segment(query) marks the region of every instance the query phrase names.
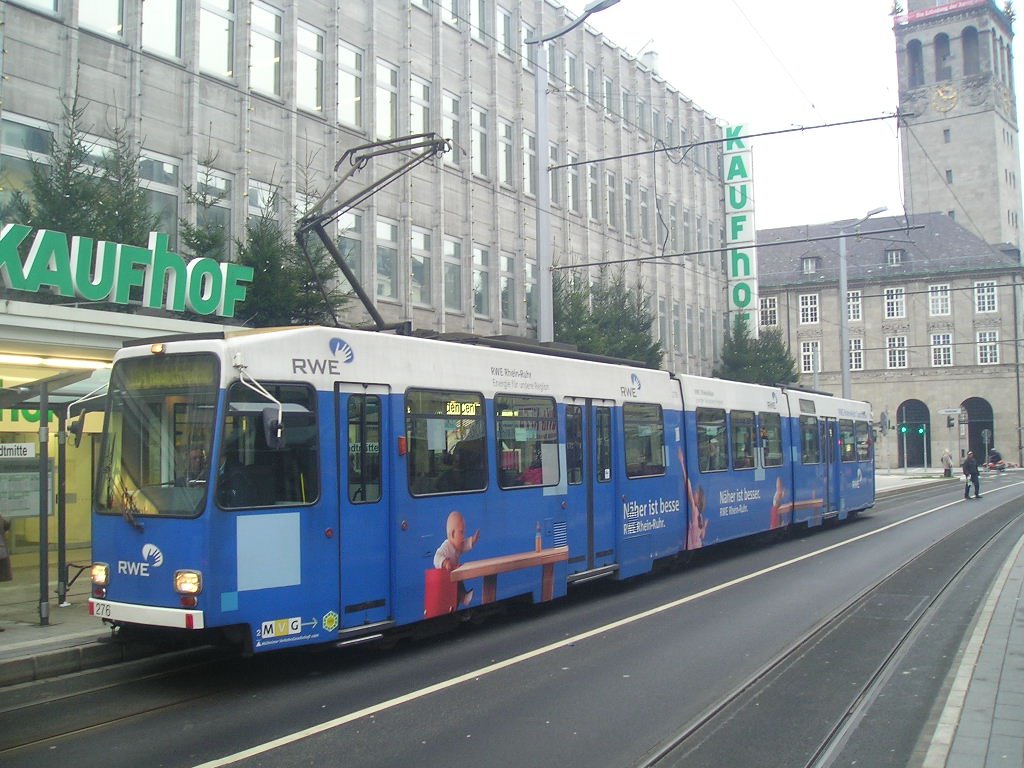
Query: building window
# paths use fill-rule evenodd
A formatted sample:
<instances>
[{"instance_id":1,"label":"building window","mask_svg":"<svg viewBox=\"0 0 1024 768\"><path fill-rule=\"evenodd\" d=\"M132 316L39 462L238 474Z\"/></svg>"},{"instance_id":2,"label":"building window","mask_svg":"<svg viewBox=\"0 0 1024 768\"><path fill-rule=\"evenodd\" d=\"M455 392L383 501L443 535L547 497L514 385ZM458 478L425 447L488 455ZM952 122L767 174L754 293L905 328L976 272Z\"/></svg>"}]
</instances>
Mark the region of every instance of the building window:
<instances>
[{"instance_id":1,"label":"building window","mask_svg":"<svg viewBox=\"0 0 1024 768\"><path fill-rule=\"evenodd\" d=\"M549 189L549 200L552 205L557 206L562 206L561 194L563 188L562 171L554 167L560 165L559 158L559 144L555 142L550 142L548 149L548 167L546 173Z\"/></svg>"},{"instance_id":2,"label":"building window","mask_svg":"<svg viewBox=\"0 0 1024 768\"><path fill-rule=\"evenodd\" d=\"M489 250L485 247L473 245L473 297L474 311L478 316L490 316L489 295Z\"/></svg>"},{"instance_id":3,"label":"building window","mask_svg":"<svg viewBox=\"0 0 1024 768\"><path fill-rule=\"evenodd\" d=\"M642 186L639 189L639 217L641 238L645 241L651 241L651 232L649 202L649 190Z\"/></svg>"},{"instance_id":4,"label":"building window","mask_svg":"<svg viewBox=\"0 0 1024 768\"><path fill-rule=\"evenodd\" d=\"M632 237L636 235L635 224L633 181L628 179L623 181L623 200L624 222L624 229L626 234Z\"/></svg>"},{"instance_id":5,"label":"building window","mask_svg":"<svg viewBox=\"0 0 1024 768\"><path fill-rule=\"evenodd\" d=\"M977 334L977 361L979 365L991 365L999 363L998 331L979 331Z\"/></svg>"},{"instance_id":6,"label":"building window","mask_svg":"<svg viewBox=\"0 0 1024 768\"><path fill-rule=\"evenodd\" d=\"M530 25L523 23L521 26L521 40L520 55L523 68L529 71L535 71L536 68L539 44L527 44L527 42L535 39L535 31Z\"/></svg>"},{"instance_id":7,"label":"building window","mask_svg":"<svg viewBox=\"0 0 1024 768\"><path fill-rule=\"evenodd\" d=\"M817 265L818 259L815 257L805 257L801 259L802 265L802 273L806 275L809 274L813 274L817 272Z\"/></svg>"},{"instance_id":8,"label":"building window","mask_svg":"<svg viewBox=\"0 0 1024 768\"><path fill-rule=\"evenodd\" d=\"M428 133L432 126L431 103L431 86L429 81L413 75L410 79L410 133L415 134Z\"/></svg>"},{"instance_id":9,"label":"building window","mask_svg":"<svg viewBox=\"0 0 1024 768\"><path fill-rule=\"evenodd\" d=\"M848 321L862 321L862 293L859 289L847 292L847 313Z\"/></svg>"},{"instance_id":10,"label":"building window","mask_svg":"<svg viewBox=\"0 0 1024 768\"><path fill-rule=\"evenodd\" d=\"M438 4L441 10L441 18L446 23L454 26L458 26L460 19L460 14L462 10L461 5L467 0L442 0Z\"/></svg>"},{"instance_id":11,"label":"building window","mask_svg":"<svg viewBox=\"0 0 1024 768\"><path fill-rule=\"evenodd\" d=\"M218 77L229 78L233 77L233 43L235 18L234 7L234 0L201 0L200 15L199 66L200 70Z\"/></svg>"},{"instance_id":12,"label":"building window","mask_svg":"<svg viewBox=\"0 0 1024 768\"><path fill-rule=\"evenodd\" d=\"M174 58L181 58L181 0L147 0L142 5L142 48L150 52Z\"/></svg>"},{"instance_id":13,"label":"building window","mask_svg":"<svg viewBox=\"0 0 1024 768\"><path fill-rule=\"evenodd\" d=\"M299 108L312 112L323 113L324 65L325 35L322 31L301 23L297 29L296 92L296 103Z\"/></svg>"},{"instance_id":14,"label":"building window","mask_svg":"<svg viewBox=\"0 0 1024 768\"><path fill-rule=\"evenodd\" d=\"M49 163L52 134L50 127L44 122L22 117L15 119L11 112L4 112L0 130L3 143L0 154L0 210L4 209L11 201L13 193L18 190L27 190L31 182L34 163Z\"/></svg>"},{"instance_id":15,"label":"building window","mask_svg":"<svg viewBox=\"0 0 1024 768\"><path fill-rule=\"evenodd\" d=\"M410 235L411 257L410 282L410 294L413 304L423 306L432 306L432 294L431 290L432 278L432 236L429 231L418 228L413 228Z\"/></svg>"},{"instance_id":16,"label":"building window","mask_svg":"<svg viewBox=\"0 0 1024 768\"><path fill-rule=\"evenodd\" d=\"M974 284L975 290L975 308L977 313L989 313L998 311L996 287L997 285L995 281L981 281Z\"/></svg>"},{"instance_id":17,"label":"building window","mask_svg":"<svg viewBox=\"0 0 1024 768\"><path fill-rule=\"evenodd\" d=\"M886 260L887 266L896 266L903 263L904 250L900 248L894 248L885 250Z\"/></svg>"},{"instance_id":18,"label":"building window","mask_svg":"<svg viewBox=\"0 0 1024 768\"><path fill-rule=\"evenodd\" d=\"M953 182L953 171L950 169L946 169L945 173L946 183L951 185Z\"/></svg>"},{"instance_id":19,"label":"building window","mask_svg":"<svg viewBox=\"0 0 1024 768\"><path fill-rule=\"evenodd\" d=\"M280 198L279 189L274 185L256 180L249 180L247 194L247 212L249 220L259 219L266 217L277 221L280 216Z\"/></svg>"},{"instance_id":20,"label":"building window","mask_svg":"<svg viewBox=\"0 0 1024 768\"><path fill-rule=\"evenodd\" d=\"M209 204L197 206L196 215L196 223L199 228L215 232L219 229L222 234L222 241L220 249L203 254L221 261L226 261L230 258L231 235L231 207L233 196L233 179L230 175L206 166L199 166L195 189L198 195Z\"/></svg>"},{"instance_id":21,"label":"building window","mask_svg":"<svg viewBox=\"0 0 1024 768\"><path fill-rule=\"evenodd\" d=\"M470 8L471 24L471 36L477 41L487 44L491 38L490 29L490 20L488 16L488 0L471 0Z\"/></svg>"},{"instance_id":22,"label":"building window","mask_svg":"<svg viewBox=\"0 0 1024 768\"><path fill-rule=\"evenodd\" d=\"M398 265L398 223L384 219L379 219L376 223L376 296L387 299L398 299L400 295L400 285Z\"/></svg>"},{"instance_id":23,"label":"building window","mask_svg":"<svg viewBox=\"0 0 1024 768\"><path fill-rule=\"evenodd\" d=\"M901 287L897 288L889 288L885 289L885 319L893 319L903 318L906 316L905 289Z\"/></svg>"},{"instance_id":24,"label":"building window","mask_svg":"<svg viewBox=\"0 0 1024 768\"><path fill-rule=\"evenodd\" d=\"M472 172L479 176L487 177L489 164L488 151L488 115L487 110L474 106L471 110L471 132Z\"/></svg>"},{"instance_id":25,"label":"building window","mask_svg":"<svg viewBox=\"0 0 1024 768\"><path fill-rule=\"evenodd\" d=\"M801 369L802 373L810 374L821 371L820 340L807 340L801 342Z\"/></svg>"},{"instance_id":26,"label":"building window","mask_svg":"<svg viewBox=\"0 0 1024 768\"><path fill-rule=\"evenodd\" d=\"M598 86L598 74L595 67L588 65L585 68L585 76L586 96L589 103L595 105L600 104L600 92Z\"/></svg>"},{"instance_id":27,"label":"building window","mask_svg":"<svg viewBox=\"0 0 1024 768\"><path fill-rule=\"evenodd\" d=\"M951 143L951 130L947 128L943 130L943 137L944 143L948 144Z\"/></svg>"},{"instance_id":28,"label":"building window","mask_svg":"<svg viewBox=\"0 0 1024 768\"><path fill-rule=\"evenodd\" d=\"M949 284L937 284L928 286L929 308L929 316L946 316L950 314L950 288Z\"/></svg>"},{"instance_id":29,"label":"building window","mask_svg":"<svg viewBox=\"0 0 1024 768\"><path fill-rule=\"evenodd\" d=\"M512 186L514 182L514 126L510 122L503 120L498 120L498 169L499 183L505 186Z\"/></svg>"},{"instance_id":30,"label":"building window","mask_svg":"<svg viewBox=\"0 0 1024 768\"><path fill-rule=\"evenodd\" d=\"M443 112L442 117L442 129L444 137L451 140L451 151L444 154L446 162L453 165L460 165L462 157L460 130L461 121L460 114L461 105L460 98L451 92L445 91L442 97Z\"/></svg>"},{"instance_id":31,"label":"building window","mask_svg":"<svg viewBox=\"0 0 1024 768\"><path fill-rule=\"evenodd\" d=\"M362 94L364 57L362 51L340 42L338 50L338 89L338 121L343 124L362 129L363 123L363 103Z\"/></svg>"},{"instance_id":32,"label":"building window","mask_svg":"<svg viewBox=\"0 0 1024 768\"><path fill-rule=\"evenodd\" d=\"M79 25L109 37L118 38L122 37L122 0L103 0L99 2L79 2Z\"/></svg>"},{"instance_id":33,"label":"building window","mask_svg":"<svg viewBox=\"0 0 1024 768\"><path fill-rule=\"evenodd\" d=\"M763 327L773 327L778 325L778 301L777 297L762 297L759 299L760 309L760 313L759 324Z\"/></svg>"},{"instance_id":34,"label":"building window","mask_svg":"<svg viewBox=\"0 0 1024 768\"><path fill-rule=\"evenodd\" d=\"M818 294L803 294L799 296L800 321L800 325L817 324L819 321L819 298Z\"/></svg>"},{"instance_id":35,"label":"building window","mask_svg":"<svg viewBox=\"0 0 1024 768\"><path fill-rule=\"evenodd\" d=\"M613 115L617 115L616 102L616 97L617 93L613 79L609 77L603 77L603 106L608 113Z\"/></svg>"},{"instance_id":36,"label":"building window","mask_svg":"<svg viewBox=\"0 0 1024 768\"><path fill-rule=\"evenodd\" d=\"M605 203L606 223L609 228L617 228L619 224L618 216L619 210L617 176L614 172L605 172Z\"/></svg>"},{"instance_id":37,"label":"building window","mask_svg":"<svg viewBox=\"0 0 1024 768\"><path fill-rule=\"evenodd\" d=\"M378 139L391 139L398 135L398 81L399 75L398 68L385 61L378 60L376 67L375 100L375 131Z\"/></svg>"},{"instance_id":38,"label":"building window","mask_svg":"<svg viewBox=\"0 0 1024 768\"><path fill-rule=\"evenodd\" d=\"M864 350L862 338L851 338L849 341L849 369L852 371L860 371L864 369Z\"/></svg>"},{"instance_id":39,"label":"building window","mask_svg":"<svg viewBox=\"0 0 1024 768\"><path fill-rule=\"evenodd\" d=\"M249 68L250 88L265 94L277 97L281 94L282 14L277 10L259 3L253 3L251 10L250 39L250 63Z\"/></svg>"},{"instance_id":40,"label":"building window","mask_svg":"<svg viewBox=\"0 0 1024 768\"><path fill-rule=\"evenodd\" d=\"M674 301L672 307L672 332L673 350L677 353L682 353L682 311L680 303Z\"/></svg>"},{"instance_id":41,"label":"building window","mask_svg":"<svg viewBox=\"0 0 1024 768\"><path fill-rule=\"evenodd\" d=\"M947 367L953 365L952 348L952 335L948 333L931 334L931 358L933 367Z\"/></svg>"},{"instance_id":42,"label":"building window","mask_svg":"<svg viewBox=\"0 0 1024 768\"><path fill-rule=\"evenodd\" d=\"M621 94L622 119L624 123L631 124L634 111L634 105L632 92L627 89L623 88Z\"/></svg>"},{"instance_id":43,"label":"building window","mask_svg":"<svg viewBox=\"0 0 1024 768\"><path fill-rule=\"evenodd\" d=\"M567 184L567 205L570 211L578 215L582 212L582 193L579 166L577 164L579 160L579 156L572 153L567 153L566 186Z\"/></svg>"},{"instance_id":44,"label":"building window","mask_svg":"<svg viewBox=\"0 0 1024 768\"><path fill-rule=\"evenodd\" d=\"M588 187L589 219L596 221L600 221L600 189L599 172L596 165L590 165L588 168Z\"/></svg>"},{"instance_id":45,"label":"building window","mask_svg":"<svg viewBox=\"0 0 1024 768\"><path fill-rule=\"evenodd\" d=\"M564 81L566 89L571 92L575 92L579 88L578 77L578 62L576 54L567 50L564 55Z\"/></svg>"},{"instance_id":46,"label":"building window","mask_svg":"<svg viewBox=\"0 0 1024 768\"><path fill-rule=\"evenodd\" d=\"M444 243L444 276L445 308L454 311L462 311L463 307L462 288L462 266L461 243L457 241L446 239Z\"/></svg>"},{"instance_id":47,"label":"building window","mask_svg":"<svg viewBox=\"0 0 1024 768\"><path fill-rule=\"evenodd\" d=\"M694 355L696 350L695 343L695 334L694 311L692 306L687 305L686 311L687 350L689 355Z\"/></svg>"},{"instance_id":48,"label":"building window","mask_svg":"<svg viewBox=\"0 0 1024 768\"><path fill-rule=\"evenodd\" d=\"M536 136L529 132L524 131L523 138L523 191L530 196L536 196L537 192L537 180L536 176L537 168L537 149Z\"/></svg>"},{"instance_id":49,"label":"building window","mask_svg":"<svg viewBox=\"0 0 1024 768\"><path fill-rule=\"evenodd\" d=\"M680 249L679 244L678 215L678 211L677 204L674 202L669 204L668 209L668 231L671 249L678 253Z\"/></svg>"},{"instance_id":50,"label":"building window","mask_svg":"<svg viewBox=\"0 0 1024 768\"><path fill-rule=\"evenodd\" d=\"M516 292L515 259L514 253L502 252L499 257L500 267L500 288L501 316L503 321L513 323L517 322L516 309Z\"/></svg>"},{"instance_id":51,"label":"building window","mask_svg":"<svg viewBox=\"0 0 1024 768\"><path fill-rule=\"evenodd\" d=\"M892 336L886 338L887 362L887 368L892 369L904 369L908 367L907 344L907 336Z\"/></svg>"},{"instance_id":52,"label":"building window","mask_svg":"<svg viewBox=\"0 0 1024 768\"><path fill-rule=\"evenodd\" d=\"M177 160L145 152L139 158L139 184L144 193L150 212L158 217L157 230L169 235L169 247L175 248L178 223L179 169Z\"/></svg>"},{"instance_id":53,"label":"building window","mask_svg":"<svg viewBox=\"0 0 1024 768\"><path fill-rule=\"evenodd\" d=\"M512 58L516 46L513 31L513 16L511 12L504 8L497 6L496 11L497 26L496 30L498 38L498 53L505 58Z\"/></svg>"},{"instance_id":54,"label":"building window","mask_svg":"<svg viewBox=\"0 0 1024 768\"><path fill-rule=\"evenodd\" d=\"M524 260L523 281L524 286L523 291L524 294L523 299L525 307L527 323L535 328L537 321L538 310L537 303L538 298L536 289L537 281L537 267L536 260L527 256Z\"/></svg>"},{"instance_id":55,"label":"building window","mask_svg":"<svg viewBox=\"0 0 1024 768\"><path fill-rule=\"evenodd\" d=\"M363 279L362 239L363 229L363 217L360 212L348 211L339 216L338 225L339 234L338 239L339 250L345 263L361 283Z\"/></svg>"},{"instance_id":56,"label":"building window","mask_svg":"<svg viewBox=\"0 0 1024 768\"><path fill-rule=\"evenodd\" d=\"M637 120L636 122L639 133L647 133L648 129L648 122L649 108L645 99L637 98Z\"/></svg>"}]
</instances>

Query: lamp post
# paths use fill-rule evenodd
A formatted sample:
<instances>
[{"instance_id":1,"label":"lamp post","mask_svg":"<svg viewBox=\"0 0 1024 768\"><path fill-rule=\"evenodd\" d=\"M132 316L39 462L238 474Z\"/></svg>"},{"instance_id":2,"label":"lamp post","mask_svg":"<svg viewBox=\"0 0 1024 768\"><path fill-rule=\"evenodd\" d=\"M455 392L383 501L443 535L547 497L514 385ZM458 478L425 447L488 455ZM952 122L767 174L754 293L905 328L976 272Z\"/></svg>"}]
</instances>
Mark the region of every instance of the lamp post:
<instances>
[{"instance_id":1,"label":"lamp post","mask_svg":"<svg viewBox=\"0 0 1024 768\"><path fill-rule=\"evenodd\" d=\"M883 206L871 210L853 224L840 230L839 237L839 283L840 305L840 358L841 380L841 396L846 399L851 398L850 361L849 352L849 332L846 243L846 236L853 233L860 225L873 216L886 211L887 207Z\"/></svg>"},{"instance_id":2,"label":"lamp post","mask_svg":"<svg viewBox=\"0 0 1024 768\"><path fill-rule=\"evenodd\" d=\"M538 301L539 305L538 338L540 342L553 342L553 283L552 268L553 256L550 238L550 187L547 173L548 135L547 95L546 88L548 77L540 61L535 61L535 86L536 148L535 169L537 210L536 215L536 241L538 272ZM543 51L540 46L565 34L584 23L589 16L617 4L620 0L596 0L585 6L583 14L568 25L536 39L523 41L528 45L537 45L540 57Z\"/></svg>"}]
</instances>

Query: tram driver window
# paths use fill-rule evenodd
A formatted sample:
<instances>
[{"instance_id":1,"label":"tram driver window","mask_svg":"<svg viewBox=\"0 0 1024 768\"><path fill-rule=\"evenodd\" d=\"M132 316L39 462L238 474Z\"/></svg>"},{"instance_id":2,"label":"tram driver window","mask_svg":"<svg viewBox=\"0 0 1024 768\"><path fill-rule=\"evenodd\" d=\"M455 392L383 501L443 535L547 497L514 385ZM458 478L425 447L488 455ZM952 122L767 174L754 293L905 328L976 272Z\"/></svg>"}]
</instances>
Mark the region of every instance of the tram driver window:
<instances>
[{"instance_id":1,"label":"tram driver window","mask_svg":"<svg viewBox=\"0 0 1024 768\"><path fill-rule=\"evenodd\" d=\"M255 391L237 382L230 387L218 462L215 494L218 504L225 508L260 507L311 504L319 497L318 438L315 391L306 385L261 383L283 406L283 447L268 447L263 427L263 410L278 407Z\"/></svg>"},{"instance_id":2,"label":"tram driver window","mask_svg":"<svg viewBox=\"0 0 1024 768\"><path fill-rule=\"evenodd\" d=\"M842 462L852 462L856 461L856 451L854 425L853 420L841 419L839 422L839 437L841 448L841 458Z\"/></svg>"},{"instance_id":3,"label":"tram driver window","mask_svg":"<svg viewBox=\"0 0 1024 768\"><path fill-rule=\"evenodd\" d=\"M665 458L664 425L661 406L654 404L627 403L623 407L623 420L627 477L632 477L665 475Z\"/></svg>"},{"instance_id":4,"label":"tram driver window","mask_svg":"<svg viewBox=\"0 0 1024 768\"><path fill-rule=\"evenodd\" d=\"M817 464L821 462L820 444L818 422L816 416L800 415L800 423L801 459L802 464Z\"/></svg>"},{"instance_id":5,"label":"tram driver window","mask_svg":"<svg viewBox=\"0 0 1024 768\"><path fill-rule=\"evenodd\" d=\"M732 411L730 415L733 457L733 469L749 469L754 468L755 425L753 412L743 411Z\"/></svg>"},{"instance_id":6,"label":"tram driver window","mask_svg":"<svg viewBox=\"0 0 1024 768\"><path fill-rule=\"evenodd\" d=\"M406 420L408 481L410 493L415 496L483 490L487 485L486 430L484 402L481 395L471 392L411 389L406 392Z\"/></svg>"},{"instance_id":7,"label":"tram driver window","mask_svg":"<svg viewBox=\"0 0 1024 768\"><path fill-rule=\"evenodd\" d=\"M500 488L511 488L556 485L559 481L558 436L555 403L551 398L517 395L495 395L494 401L499 469L498 476Z\"/></svg>"},{"instance_id":8,"label":"tram driver window","mask_svg":"<svg viewBox=\"0 0 1024 768\"><path fill-rule=\"evenodd\" d=\"M707 408L696 408L697 443L699 468L701 472L724 471L728 469L728 456L725 409Z\"/></svg>"}]
</instances>

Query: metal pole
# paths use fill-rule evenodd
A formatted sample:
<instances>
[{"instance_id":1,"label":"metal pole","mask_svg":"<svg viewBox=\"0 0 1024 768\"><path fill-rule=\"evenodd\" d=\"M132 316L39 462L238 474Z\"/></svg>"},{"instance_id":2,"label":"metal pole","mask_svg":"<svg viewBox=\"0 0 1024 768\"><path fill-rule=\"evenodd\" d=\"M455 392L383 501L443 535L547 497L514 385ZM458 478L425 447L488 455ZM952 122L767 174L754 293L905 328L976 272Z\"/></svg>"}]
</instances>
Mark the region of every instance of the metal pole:
<instances>
[{"instance_id":1,"label":"metal pole","mask_svg":"<svg viewBox=\"0 0 1024 768\"><path fill-rule=\"evenodd\" d=\"M535 106L536 128L535 176L537 208L536 219L536 237L539 301L538 338L540 342L553 342L553 247L550 234L550 190L546 159L548 152L547 68L540 65L545 49L538 44L534 65L535 73Z\"/></svg>"},{"instance_id":2,"label":"metal pole","mask_svg":"<svg viewBox=\"0 0 1024 768\"><path fill-rule=\"evenodd\" d=\"M39 493L39 610L40 624L44 626L49 625L48 578L48 512L49 508L48 445L49 436L48 423L48 387L44 384L40 389L39 416L40 420L39 433L40 470Z\"/></svg>"},{"instance_id":3,"label":"metal pole","mask_svg":"<svg viewBox=\"0 0 1024 768\"><path fill-rule=\"evenodd\" d=\"M846 230L841 230L839 236L839 282L840 304L840 351L841 393L843 398L851 399L850 361L849 356L849 329L847 275Z\"/></svg>"},{"instance_id":4,"label":"metal pole","mask_svg":"<svg viewBox=\"0 0 1024 768\"><path fill-rule=\"evenodd\" d=\"M58 558L57 581L58 606L67 606L67 569L66 500L67 420L66 407L58 415L58 424L57 493L57 552Z\"/></svg>"}]
</instances>

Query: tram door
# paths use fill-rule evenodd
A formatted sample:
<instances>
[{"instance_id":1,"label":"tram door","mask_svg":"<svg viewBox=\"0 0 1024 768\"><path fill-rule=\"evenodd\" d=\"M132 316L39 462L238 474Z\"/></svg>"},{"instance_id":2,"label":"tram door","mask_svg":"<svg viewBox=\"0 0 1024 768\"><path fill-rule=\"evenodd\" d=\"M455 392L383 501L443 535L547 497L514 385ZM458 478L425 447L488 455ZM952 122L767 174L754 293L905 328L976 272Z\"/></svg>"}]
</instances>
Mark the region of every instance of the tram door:
<instances>
[{"instance_id":1,"label":"tram door","mask_svg":"<svg viewBox=\"0 0 1024 768\"><path fill-rule=\"evenodd\" d=\"M613 471L612 418L612 401L569 398L566 407L566 461L567 467L568 535L570 551L569 570L570 575L609 566L615 563L615 500Z\"/></svg>"},{"instance_id":2,"label":"tram door","mask_svg":"<svg viewBox=\"0 0 1024 768\"><path fill-rule=\"evenodd\" d=\"M338 535L340 550L340 599L342 628L375 623L390 618L392 611L390 591L388 479L392 470L388 461L388 452L382 449L388 434L387 398L390 390L386 385L338 383L336 387L338 430L338 497L340 516Z\"/></svg>"},{"instance_id":3,"label":"tram door","mask_svg":"<svg viewBox=\"0 0 1024 768\"><path fill-rule=\"evenodd\" d=\"M837 419L832 418L823 419L826 444L825 460L826 464L826 501L825 514L835 513L839 511L840 507L841 479L841 468L842 454L839 444L839 431Z\"/></svg>"}]
</instances>

